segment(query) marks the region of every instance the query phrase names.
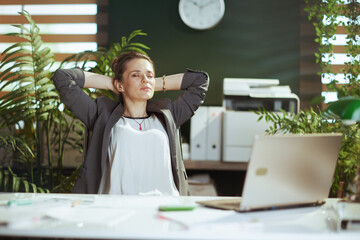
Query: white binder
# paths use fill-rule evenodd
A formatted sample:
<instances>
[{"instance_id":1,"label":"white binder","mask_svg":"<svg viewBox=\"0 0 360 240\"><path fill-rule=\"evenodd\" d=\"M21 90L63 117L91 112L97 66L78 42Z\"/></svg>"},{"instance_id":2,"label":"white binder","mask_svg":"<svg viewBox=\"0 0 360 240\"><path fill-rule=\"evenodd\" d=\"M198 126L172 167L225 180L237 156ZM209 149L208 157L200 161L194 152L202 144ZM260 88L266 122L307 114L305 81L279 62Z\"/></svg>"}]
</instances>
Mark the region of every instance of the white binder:
<instances>
[{"instance_id":1,"label":"white binder","mask_svg":"<svg viewBox=\"0 0 360 240\"><path fill-rule=\"evenodd\" d=\"M222 137L221 133L222 125L222 117L224 109L223 107L208 106L208 111L207 133L206 144L206 160L216 161L220 161L221 159L221 141Z\"/></svg>"},{"instance_id":2,"label":"white binder","mask_svg":"<svg viewBox=\"0 0 360 240\"><path fill-rule=\"evenodd\" d=\"M207 129L206 131L207 123L207 119L208 111L207 107L199 107L195 113L195 115L191 118L190 131L190 159L193 160L206 160L206 141Z\"/></svg>"},{"instance_id":3,"label":"white binder","mask_svg":"<svg viewBox=\"0 0 360 240\"><path fill-rule=\"evenodd\" d=\"M209 107L203 106L196 111L194 116L191 118L190 135L190 160L203 160L220 161L221 157L221 137L222 119L223 107L217 107L213 106Z\"/></svg>"}]
</instances>

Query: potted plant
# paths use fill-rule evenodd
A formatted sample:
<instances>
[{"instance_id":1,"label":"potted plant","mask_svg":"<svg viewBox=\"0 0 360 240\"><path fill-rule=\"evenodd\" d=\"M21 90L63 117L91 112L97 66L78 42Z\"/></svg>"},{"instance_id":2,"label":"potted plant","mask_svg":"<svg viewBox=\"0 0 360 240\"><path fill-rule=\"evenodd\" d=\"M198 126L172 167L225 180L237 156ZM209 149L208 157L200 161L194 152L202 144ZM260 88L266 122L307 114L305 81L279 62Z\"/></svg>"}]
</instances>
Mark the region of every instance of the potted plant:
<instances>
[{"instance_id":1,"label":"potted plant","mask_svg":"<svg viewBox=\"0 0 360 240\"><path fill-rule=\"evenodd\" d=\"M323 70L319 75L327 74L332 79L327 86L329 90L336 91L339 98L349 96L360 97L359 78L360 68L358 56L360 49L360 45L356 44L360 27L357 22L358 14L360 6L355 0L351 0L345 5L345 1L333 0L321 1L323 0L305 0L306 4L305 10L309 15L309 21L312 21L316 34L314 41L319 44L318 52L315 53L317 63L321 66ZM266 131L272 134L281 132L298 134L307 133L317 133L342 132L344 137L340 151L333 183L330 196L341 196L343 191L351 193L349 188L352 184L358 168L360 164L360 154L359 125L354 122L350 124L344 124L340 118L331 119L318 107L316 111L312 108L300 111L298 114L290 114L283 112L283 114L274 113L261 109L256 113L260 115L259 119L264 118L274 124ZM345 63L342 72L344 75L345 84L339 85L332 66L334 48L332 41L336 38L335 33L340 25L344 25L347 32L347 42L345 48L349 61ZM345 16L347 20L339 20L338 16Z\"/></svg>"},{"instance_id":2,"label":"potted plant","mask_svg":"<svg viewBox=\"0 0 360 240\"><path fill-rule=\"evenodd\" d=\"M2 52L3 57L0 63L0 92L10 88L11 90L0 98L0 149L1 153L0 164L0 191L11 192L23 191L28 192L70 192L75 182L80 166L66 176L63 167L64 153L67 146L82 153L84 146L84 138L86 130L83 124L67 110L63 108L51 79L53 74L49 69L54 63L54 56L50 48L44 47L40 34L40 30L28 12L24 11L19 13L29 21L29 28L22 25L12 25L20 30L20 33L12 33L6 34L13 37L19 41ZM100 49L96 51L78 54L72 58L86 62L82 67L86 68L86 63L90 61L96 61L97 65L93 70L105 74L111 74L110 62L115 56L123 51L130 49L141 51L148 48L142 44L131 42L134 37L145 34L138 30L130 34L129 38L124 37L122 43L113 45L109 50ZM90 55L96 58L89 59ZM101 92L95 94L107 94Z\"/></svg>"},{"instance_id":3,"label":"potted plant","mask_svg":"<svg viewBox=\"0 0 360 240\"><path fill-rule=\"evenodd\" d=\"M345 98L340 98L339 100L332 103L329 106L325 111L325 114L330 118L342 119L342 120L347 122L348 123L353 124L353 122L360 122L360 98L356 97L343 97ZM360 202L360 160L358 163L355 179L354 177L355 191L355 192L350 198L351 201Z\"/></svg>"}]
</instances>

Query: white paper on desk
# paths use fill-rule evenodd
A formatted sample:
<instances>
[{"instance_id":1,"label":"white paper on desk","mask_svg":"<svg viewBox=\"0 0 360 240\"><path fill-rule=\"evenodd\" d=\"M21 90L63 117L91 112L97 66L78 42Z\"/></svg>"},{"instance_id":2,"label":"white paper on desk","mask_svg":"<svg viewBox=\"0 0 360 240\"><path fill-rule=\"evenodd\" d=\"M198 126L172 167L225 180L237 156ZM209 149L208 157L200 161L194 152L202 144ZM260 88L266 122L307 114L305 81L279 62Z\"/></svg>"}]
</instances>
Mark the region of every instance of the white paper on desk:
<instances>
[{"instance_id":1,"label":"white paper on desk","mask_svg":"<svg viewBox=\"0 0 360 240\"><path fill-rule=\"evenodd\" d=\"M198 208L192 211L174 211L162 212L160 213L161 215L170 219L184 223L186 225L191 226L197 224L219 220L219 219L233 215L236 212L232 211L228 211L212 209L200 208Z\"/></svg>"},{"instance_id":2,"label":"white paper on desk","mask_svg":"<svg viewBox=\"0 0 360 240\"><path fill-rule=\"evenodd\" d=\"M42 218L42 214L37 211L33 211L28 209L29 208L22 208L16 207L18 208L0 208L0 223L6 224L8 228L17 229L25 229L34 227L41 218Z\"/></svg>"},{"instance_id":3,"label":"white paper on desk","mask_svg":"<svg viewBox=\"0 0 360 240\"><path fill-rule=\"evenodd\" d=\"M205 230L211 232L220 232L228 230L242 232L257 231L261 231L263 228L263 224L260 222L254 221L254 219L238 213L234 211L221 210L205 208L198 208L193 211L182 211L166 212L162 212L159 214L171 220L182 223L193 230Z\"/></svg>"},{"instance_id":4,"label":"white paper on desk","mask_svg":"<svg viewBox=\"0 0 360 240\"><path fill-rule=\"evenodd\" d=\"M75 207L64 207L60 208L52 209L46 212L46 216L66 222L96 224L104 224L111 227L133 215L136 212L131 210L132 211L121 209L99 208L89 208L85 206L79 206Z\"/></svg>"}]
</instances>

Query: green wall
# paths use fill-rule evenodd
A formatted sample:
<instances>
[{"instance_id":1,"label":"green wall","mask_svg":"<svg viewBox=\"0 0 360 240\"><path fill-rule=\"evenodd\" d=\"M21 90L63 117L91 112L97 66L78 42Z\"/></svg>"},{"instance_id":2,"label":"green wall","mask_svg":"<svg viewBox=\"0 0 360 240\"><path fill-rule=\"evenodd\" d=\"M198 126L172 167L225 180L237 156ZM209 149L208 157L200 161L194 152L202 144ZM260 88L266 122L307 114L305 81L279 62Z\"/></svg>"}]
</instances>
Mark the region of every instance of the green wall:
<instances>
[{"instance_id":1,"label":"green wall","mask_svg":"<svg viewBox=\"0 0 360 240\"><path fill-rule=\"evenodd\" d=\"M109 0L109 38L111 42L119 42L122 36L128 36L133 30L140 29L149 35L134 39L147 45L152 49L147 52L155 63L157 76L174 73L183 72L188 68L204 70L210 74L211 82L205 105L222 105L222 83L224 77L259 78L275 78L280 80L281 84L290 86L293 92L298 93L299 89L300 23L300 0L225 0L225 15L221 22L212 29L203 31L192 30L182 23L178 11L178 0ZM170 92L164 94L169 97L173 97Z\"/></svg>"}]
</instances>

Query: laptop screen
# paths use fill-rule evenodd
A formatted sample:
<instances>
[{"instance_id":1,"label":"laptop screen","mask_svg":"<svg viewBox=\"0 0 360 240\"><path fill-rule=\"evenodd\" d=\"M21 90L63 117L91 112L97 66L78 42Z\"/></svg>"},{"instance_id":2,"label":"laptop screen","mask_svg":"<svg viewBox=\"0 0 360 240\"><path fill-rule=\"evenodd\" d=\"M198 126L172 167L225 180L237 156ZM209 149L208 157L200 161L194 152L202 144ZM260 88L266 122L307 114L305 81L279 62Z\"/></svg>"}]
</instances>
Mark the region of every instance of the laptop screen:
<instances>
[{"instance_id":1,"label":"laptop screen","mask_svg":"<svg viewBox=\"0 0 360 240\"><path fill-rule=\"evenodd\" d=\"M320 202L327 198L330 190L342 139L342 134L308 134L298 135L287 134L283 135L255 136L253 148L246 175L240 210L247 210L251 209L302 204L309 203Z\"/></svg>"}]
</instances>

